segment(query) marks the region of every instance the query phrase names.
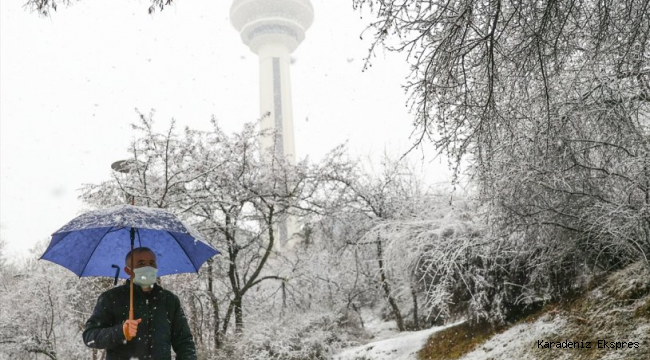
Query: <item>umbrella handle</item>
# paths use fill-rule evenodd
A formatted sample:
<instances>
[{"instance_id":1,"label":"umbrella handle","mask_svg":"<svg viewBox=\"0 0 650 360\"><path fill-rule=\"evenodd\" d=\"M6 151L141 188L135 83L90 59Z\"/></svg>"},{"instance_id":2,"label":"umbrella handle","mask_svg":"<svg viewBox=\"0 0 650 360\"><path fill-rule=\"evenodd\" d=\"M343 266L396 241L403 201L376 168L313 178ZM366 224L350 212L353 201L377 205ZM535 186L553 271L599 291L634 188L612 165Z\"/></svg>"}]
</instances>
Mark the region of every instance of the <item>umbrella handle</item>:
<instances>
[{"instance_id":1,"label":"umbrella handle","mask_svg":"<svg viewBox=\"0 0 650 360\"><path fill-rule=\"evenodd\" d=\"M114 280L114 286L117 285L119 275L120 267L114 264L111 267L116 269Z\"/></svg>"},{"instance_id":2,"label":"umbrella handle","mask_svg":"<svg viewBox=\"0 0 650 360\"><path fill-rule=\"evenodd\" d=\"M133 298L134 296L134 256L133 252L134 246L134 238L135 232L133 226L130 230L130 242L131 252L130 267L131 271L130 280L130 292L129 315L129 320L134 320ZM132 337L127 336L127 341L131 341Z\"/></svg>"},{"instance_id":3,"label":"umbrella handle","mask_svg":"<svg viewBox=\"0 0 650 360\"><path fill-rule=\"evenodd\" d=\"M134 320L133 298L133 281L134 277L132 274L130 284L130 301L129 316L129 320Z\"/></svg>"},{"instance_id":4,"label":"umbrella handle","mask_svg":"<svg viewBox=\"0 0 650 360\"><path fill-rule=\"evenodd\" d=\"M129 319L134 321L134 315L133 302L134 292L134 258L133 254L135 233L135 228L131 227L130 232L131 257L130 262L131 273L130 290L130 296Z\"/></svg>"}]
</instances>

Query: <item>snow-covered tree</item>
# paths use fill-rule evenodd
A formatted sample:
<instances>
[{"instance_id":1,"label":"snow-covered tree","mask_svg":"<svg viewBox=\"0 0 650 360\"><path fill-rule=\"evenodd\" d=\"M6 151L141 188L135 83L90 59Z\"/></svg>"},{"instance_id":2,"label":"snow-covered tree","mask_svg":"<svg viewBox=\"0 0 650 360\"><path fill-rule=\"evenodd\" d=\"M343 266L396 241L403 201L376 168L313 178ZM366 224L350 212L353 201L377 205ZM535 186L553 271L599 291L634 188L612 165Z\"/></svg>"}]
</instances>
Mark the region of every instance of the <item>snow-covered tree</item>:
<instances>
[{"instance_id":1,"label":"snow-covered tree","mask_svg":"<svg viewBox=\"0 0 650 360\"><path fill-rule=\"evenodd\" d=\"M375 264L373 276L378 282L380 288L400 331L405 331L405 327L402 312L396 296L394 279L390 278L386 264L385 252L386 240L382 232L378 230L387 222L398 222L407 219L419 210L418 205L423 194L426 190L406 163L392 160L385 156L382 160L380 174L369 172L360 167L346 175L336 174L331 174L330 179L342 185L344 190L340 193L345 211L358 215L356 220L349 216L346 220L356 225L356 236L349 237L346 243L355 254L355 262L359 260L359 255L362 261L372 260Z\"/></svg>"},{"instance_id":2,"label":"snow-covered tree","mask_svg":"<svg viewBox=\"0 0 650 360\"><path fill-rule=\"evenodd\" d=\"M91 278L80 279L71 272L58 265L45 261L36 261L45 249L45 244L40 243L31 250L30 255L26 260L12 266L12 272L2 274L5 281L0 296L0 358L5 355L12 359L30 359L37 355L51 359L88 358L98 359L100 354L84 346L81 334L86 320L90 315L96 299L100 292L108 288L110 282L105 279Z\"/></svg>"},{"instance_id":3,"label":"snow-covered tree","mask_svg":"<svg viewBox=\"0 0 650 360\"><path fill-rule=\"evenodd\" d=\"M615 269L638 259L648 260L650 248L650 128L650 9L646 0L615 2L562 0L558 1L435 1L353 0L356 6L369 8L377 17L368 30L375 39L371 54L380 46L407 54L412 71L407 85L420 141L431 140L454 161L458 172L462 164L467 164L468 174L478 185L490 236L502 250L494 256L510 266L507 272L523 298L553 298L570 291L584 272Z\"/></svg>"},{"instance_id":4,"label":"snow-covered tree","mask_svg":"<svg viewBox=\"0 0 650 360\"><path fill-rule=\"evenodd\" d=\"M250 291L266 281L272 281L277 288L285 288L288 277L287 271L282 264L286 259L275 253L278 227L289 215L300 218L303 214L320 212L323 207L317 198L321 184L326 180L322 172L336 170L331 156L322 164L311 165L304 161L294 165L272 154L264 157L259 148L259 132L253 124L246 124L241 131L228 136L214 120L212 131L196 131L187 129L179 135L172 126L164 133L154 132L152 116L140 114L140 124L135 126L136 138L131 147L132 158L125 164L128 174L114 173L114 179L100 184L86 186L82 198L94 206L106 206L124 202L124 193L133 198L136 205L166 208L195 226L223 254L204 266L205 282L199 288L207 290L189 297L191 306L202 306L201 293L205 294L210 308L213 341L218 344L233 323L236 332L243 331L245 298Z\"/></svg>"}]
</instances>

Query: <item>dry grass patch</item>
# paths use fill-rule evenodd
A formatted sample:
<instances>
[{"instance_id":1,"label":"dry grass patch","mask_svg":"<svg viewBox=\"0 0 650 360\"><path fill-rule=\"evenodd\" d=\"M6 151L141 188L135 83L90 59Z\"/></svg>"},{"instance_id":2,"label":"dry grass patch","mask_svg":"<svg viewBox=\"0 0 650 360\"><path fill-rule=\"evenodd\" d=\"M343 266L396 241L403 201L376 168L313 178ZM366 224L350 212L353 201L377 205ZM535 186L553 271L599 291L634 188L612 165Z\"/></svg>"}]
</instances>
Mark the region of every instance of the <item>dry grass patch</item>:
<instances>
[{"instance_id":1,"label":"dry grass patch","mask_svg":"<svg viewBox=\"0 0 650 360\"><path fill-rule=\"evenodd\" d=\"M457 359L481 345L500 330L485 324L480 324L472 325L464 323L436 333L428 340L424 348L418 354L418 358L423 360L450 359Z\"/></svg>"},{"instance_id":2,"label":"dry grass patch","mask_svg":"<svg viewBox=\"0 0 650 360\"><path fill-rule=\"evenodd\" d=\"M635 310L635 317L642 317L648 319L650 319L650 298L649 298L644 305L642 305Z\"/></svg>"}]
</instances>

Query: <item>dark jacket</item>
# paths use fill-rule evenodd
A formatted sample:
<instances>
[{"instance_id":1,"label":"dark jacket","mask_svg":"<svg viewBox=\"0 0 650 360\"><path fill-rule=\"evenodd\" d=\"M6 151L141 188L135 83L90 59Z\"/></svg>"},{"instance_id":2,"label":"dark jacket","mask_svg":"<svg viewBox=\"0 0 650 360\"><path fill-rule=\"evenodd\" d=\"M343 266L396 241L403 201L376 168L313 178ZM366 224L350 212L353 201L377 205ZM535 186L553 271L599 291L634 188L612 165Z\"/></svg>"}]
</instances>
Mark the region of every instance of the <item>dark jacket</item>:
<instances>
[{"instance_id":1,"label":"dark jacket","mask_svg":"<svg viewBox=\"0 0 650 360\"><path fill-rule=\"evenodd\" d=\"M100 295L92 315L86 323L83 338L86 345L92 348L107 349L107 355L106 360L128 360L135 358L142 360L172 360L171 347L176 354L176 360L196 360L197 356L191 332L177 296L157 285L149 292L145 293L138 284L134 286L134 318L143 320L138 324L137 335L132 340L127 342L124 336L122 328L124 321L128 319L129 307L129 283L109 290Z\"/></svg>"}]
</instances>

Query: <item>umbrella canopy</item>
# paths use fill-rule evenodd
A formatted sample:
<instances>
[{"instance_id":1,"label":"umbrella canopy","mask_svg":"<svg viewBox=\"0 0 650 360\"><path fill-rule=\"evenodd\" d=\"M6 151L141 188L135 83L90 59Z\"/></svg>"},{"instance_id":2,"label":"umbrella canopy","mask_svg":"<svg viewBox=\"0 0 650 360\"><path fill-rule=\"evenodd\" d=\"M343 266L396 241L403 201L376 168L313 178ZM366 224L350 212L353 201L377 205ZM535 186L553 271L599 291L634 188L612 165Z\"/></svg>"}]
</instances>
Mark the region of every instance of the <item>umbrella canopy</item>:
<instances>
[{"instance_id":1,"label":"umbrella canopy","mask_svg":"<svg viewBox=\"0 0 650 360\"><path fill-rule=\"evenodd\" d=\"M178 273L197 272L202 264L219 252L203 240L200 234L182 222L174 215L164 210L130 205L121 205L114 207L88 212L72 220L54 233L47 249L41 258L63 266L81 277L92 276L115 276L115 268L124 266L125 257L131 248L130 232L134 229L134 246L139 247L148 247L156 254L159 276ZM120 277L126 279L127 275L121 271Z\"/></svg>"}]
</instances>

